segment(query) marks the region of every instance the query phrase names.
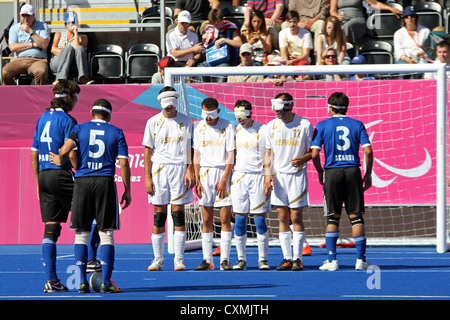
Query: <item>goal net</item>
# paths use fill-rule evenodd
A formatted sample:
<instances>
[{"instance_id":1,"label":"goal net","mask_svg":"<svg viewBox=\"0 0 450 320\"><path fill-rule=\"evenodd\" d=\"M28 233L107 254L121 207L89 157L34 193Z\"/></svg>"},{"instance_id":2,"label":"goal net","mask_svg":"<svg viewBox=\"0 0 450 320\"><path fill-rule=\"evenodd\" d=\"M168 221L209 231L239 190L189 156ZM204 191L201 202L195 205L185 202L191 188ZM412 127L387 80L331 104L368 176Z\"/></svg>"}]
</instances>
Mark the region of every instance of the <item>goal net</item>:
<instances>
[{"instance_id":1,"label":"goal net","mask_svg":"<svg viewBox=\"0 0 450 320\"><path fill-rule=\"evenodd\" d=\"M270 66L259 67L165 68L165 84L173 86L181 93L179 111L190 115L194 122L201 120L201 103L207 97L216 98L220 105L220 116L237 125L233 112L235 101L245 99L253 105L253 119L265 124L276 117L269 102L277 93L288 92L294 97L294 112L308 119L314 125L328 117L327 98L335 91L344 92L350 99L348 116L361 120L366 126L374 151L373 186L365 192L366 215L365 213L367 245L435 245L438 252L448 251L450 210L447 205L450 199L446 181L450 178L449 155L446 134L448 127L446 69L443 64L418 64L413 66L393 65L363 65L333 66L332 73L329 66L276 67ZM324 243L325 225L322 190L313 163L308 162L308 182L310 205L303 213L307 241L311 246ZM195 201L186 208L188 241L195 247L201 247L201 210ZM267 81L230 83L200 81L233 75L262 75ZM278 245L278 219L275 209L267 216L271 244ZM350 225L344 214L340 230L341 240L352 239ZM248 218L248 233L249 245L256 237L256 230L252 218ZM373 76L372 80L356 81L348 79L353 74L367 74ZM434 75L435 80L415 79L404 79L413 74L421 76L425 73ZM328 74L340 75L341 80L321 81ZM217 215L215 226L216 237L220 237L220 222ZM282 77L281 84L274 84L270 79ZM364 175L364 162L361 166Z\"/></svg>"}]
</instances>

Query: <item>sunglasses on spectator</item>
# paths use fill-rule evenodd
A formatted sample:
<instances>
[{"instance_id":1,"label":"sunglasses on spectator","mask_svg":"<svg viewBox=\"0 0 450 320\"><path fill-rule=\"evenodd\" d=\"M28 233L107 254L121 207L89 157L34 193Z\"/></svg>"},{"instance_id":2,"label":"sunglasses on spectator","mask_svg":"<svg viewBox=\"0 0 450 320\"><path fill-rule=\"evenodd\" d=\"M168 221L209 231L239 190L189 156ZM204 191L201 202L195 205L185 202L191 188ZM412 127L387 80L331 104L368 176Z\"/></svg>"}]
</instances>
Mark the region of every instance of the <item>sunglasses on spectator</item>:
<instances>
[{"instance_id":1,"label":"sunglasses on spectator","mask_svg":"<svg viewBox=\"0 0 450 320\"><path fill-rule=\"evenodd\" d=\"M325 58L335 58L338 56L336 55L326 55Z\"/></svg>"},{"instance_id":2,"label":"sunglasses on spectator","mask_svg":"<svg viewBox=\"0 0 450 320\"><path fill-rule=\"evenodd\" d=\"M250 56L251 54L252 53L245 52L240 54L243 56Z\"/></svg>"},{"instance_id":3,"label":"sunglasses on spectator","mask_svg":"<svg viewBox=\"0 0 450 320\"><path fill-rule=\"evenodd\" d=\"M21 16L25 18L30 17L32 16L27 14L22 14Z\"/></svg>"}]
</instances>

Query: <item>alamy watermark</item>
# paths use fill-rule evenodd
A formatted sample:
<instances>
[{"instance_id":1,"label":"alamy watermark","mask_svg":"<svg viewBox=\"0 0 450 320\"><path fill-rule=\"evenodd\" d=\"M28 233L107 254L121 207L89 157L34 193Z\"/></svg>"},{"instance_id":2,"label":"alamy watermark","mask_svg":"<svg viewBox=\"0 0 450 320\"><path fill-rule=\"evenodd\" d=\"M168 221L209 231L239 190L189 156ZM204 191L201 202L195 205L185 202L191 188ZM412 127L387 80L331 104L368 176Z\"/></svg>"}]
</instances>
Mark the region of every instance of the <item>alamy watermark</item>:
<instances>
[{"instance_id":1,"label":"alamy watermark","mask_svg":"<svg viewBox=\"0 0 450 320\"><path fill-rule=\"evenodd\" d=\"M367 278L366 283L366 285L369 290L377 289L381 289L381 270L378 266L374 265L370 265L367 270L366 273L371 275Z\"/></svg>"}]
</instances>

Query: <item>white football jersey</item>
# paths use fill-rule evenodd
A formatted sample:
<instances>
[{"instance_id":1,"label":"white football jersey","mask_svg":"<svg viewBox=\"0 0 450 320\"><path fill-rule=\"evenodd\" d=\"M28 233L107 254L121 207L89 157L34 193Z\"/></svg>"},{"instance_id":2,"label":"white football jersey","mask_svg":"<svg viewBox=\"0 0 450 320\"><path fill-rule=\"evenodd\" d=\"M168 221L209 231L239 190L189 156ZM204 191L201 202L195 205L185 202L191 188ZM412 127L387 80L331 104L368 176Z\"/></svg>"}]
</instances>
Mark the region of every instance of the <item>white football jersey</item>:
<instances>
[{"instance_id":1,"label":"white football jersey","mask_svg":"<svg viewBox=\"0 0 450 320\"><path fill-rule=\"evenodd\" d=\"M200 167L221 167L225 166L228 152L235 150L235 128L233 124L227 120L220 118L215 126L211 126L207 125L206 121L202 120L195 124L194 131L193 148L200 151Z\"/></svg>"},{"instance_id":2,"label":"white football jersey","mask_svg":"<svg viewBox=\"0 0 450 320\"><path fill-rule=\"evenodd\" d=\"M295 114L293 121L289 123L284 123L282 120L278 119L271 120L267 125L266 144L266 149L271 149L273 156L273 163L272 167L275 172L290 173L294 173L306 168L306 164L301 168L292 166L290 162L291 159L302 156L309 151L313 135L313 126L308 120Z\"/></svg>"},{"instance_id":3,"label":"white football jersey","mask_svg":"<svg viewBox=\"0 0 450 320\"><path fill-rule=\"evenodd\" d=\"M191 119L178 111L177 114L174 118L168 118L164 117L162 112L148 119L144 132L143 145L153 149L152 162L162 164L188 164L191 160L191 153L193 124Z\"/></svg>"},{"instance_id":4,"label":"white football jersey","mask_svg":"<svg viewBox=\"0 0 450 320\"><path fill-rule=\"evenodd\" d=\"M265 150L265 139L266 126L254 120L252 126L248 128L244 128L239 124L236 128L236 158L234 167L236 171L245 172L262 173L263 169Z\"/></svg>"}]
</instances>

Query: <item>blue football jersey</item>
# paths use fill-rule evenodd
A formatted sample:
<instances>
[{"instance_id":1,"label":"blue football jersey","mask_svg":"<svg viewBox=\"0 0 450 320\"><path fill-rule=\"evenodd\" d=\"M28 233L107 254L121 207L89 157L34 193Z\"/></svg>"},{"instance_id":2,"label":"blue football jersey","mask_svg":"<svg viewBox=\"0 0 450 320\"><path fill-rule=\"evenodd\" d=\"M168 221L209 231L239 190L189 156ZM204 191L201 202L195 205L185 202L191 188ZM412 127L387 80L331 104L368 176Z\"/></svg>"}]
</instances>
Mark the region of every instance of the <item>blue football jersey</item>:
<instances>
[{"instance_id":1,"label":"blue football jersey","mask_svg":"<svg viewBox=\"0 0 450 320\"><path fill-rule=\"evenodd\" d=\"M313 140L311 148L320 149L324 146L325 160L324 169L331 168L360 166L360 161L359 152L360 144L363 148L371 145L367 132L364 125L361 121L344 116L334 116L326 120L319 122L315 128Z\"/></svg>"},{"instance_id":2,"label":"blue football jersey","mask_svg":"<svg viewBox=\"0 0 450 320\"><path fill-rule=\"evenodd\" d=\"M128 158L128 148L125 137L122 130L113 125L102 120L93 120L90 122L84 123L76 126L70 137L77 142L77 151L78 167L74 177L101 176L110 176L114 177L115 173L117 158Z\"/></svg>"},{"instance_id":3,"label":"blue football jersey","mask_svg":"<svg viewBox=\"0 0 450 320\"><path fill-rule=\"evenodd\" d=\"M58 155L60 147L62 147L66 139L67 139L77 123L75 119L59 108L48 110L41 116L37 123L32 145L31 150L39 152L38 161L39 159L39 171L51 169L62 169L58 166L50 163L49 151L50 151ZM62 167L64 169L68 169L73 168L69 160Z\"/></svg>"}]
</instances>

